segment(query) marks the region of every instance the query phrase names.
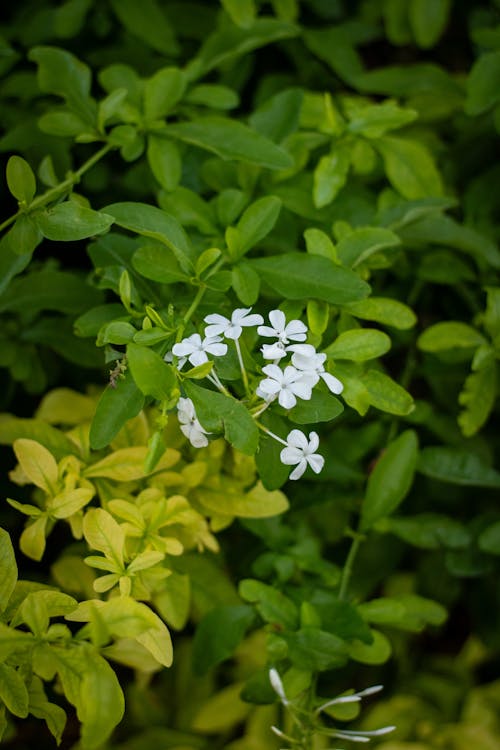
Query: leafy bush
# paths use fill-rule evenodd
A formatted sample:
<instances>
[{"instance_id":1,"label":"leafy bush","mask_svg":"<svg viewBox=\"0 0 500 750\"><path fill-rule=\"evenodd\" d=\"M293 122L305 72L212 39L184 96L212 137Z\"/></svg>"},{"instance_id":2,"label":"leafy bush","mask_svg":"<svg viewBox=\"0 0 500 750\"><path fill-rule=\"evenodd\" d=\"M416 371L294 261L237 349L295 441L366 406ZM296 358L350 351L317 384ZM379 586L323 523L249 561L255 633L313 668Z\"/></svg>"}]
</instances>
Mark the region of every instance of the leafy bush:
<instances>
[{"instance_id":1,"label":"leafy bush","mask_svg":"<svg viewBox=\"0 0 500 750\"><path fill-rule=\"evenodd\" d=\"M332 742L372 740L385 750L462 749L464 736L488 749L498 742L498 686L491 671L498 648L500 517L498 510L497 362L500 357L500 304L496 154L500 124L499 2L283 0L142 1L44 0L11 8L1 33L5 219L0 228L1 399L0 443L8 445L0 535L0 733L6 746L26 747L47 723L46 747L195 750L199 748L327 750ZM366 717L350 728L364 698L372 704ZM381 680L387 683L388 698L374 700Z\"/></svg>"}]
</instances>

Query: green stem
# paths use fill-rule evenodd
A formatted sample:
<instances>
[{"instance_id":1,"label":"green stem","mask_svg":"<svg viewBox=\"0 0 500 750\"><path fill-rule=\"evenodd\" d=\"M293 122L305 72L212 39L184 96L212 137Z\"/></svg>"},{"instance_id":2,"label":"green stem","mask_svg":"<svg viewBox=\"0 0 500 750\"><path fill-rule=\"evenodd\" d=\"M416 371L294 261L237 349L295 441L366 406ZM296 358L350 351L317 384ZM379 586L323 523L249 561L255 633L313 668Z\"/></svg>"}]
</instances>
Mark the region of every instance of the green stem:
<instances>
[{"instance_id":1,"label":"green stem","mask_svg":"<svg viewBox=\"0 0 500 750\"><path fill-rule=\"evenodd\" d=\"M352 573L355 559L357 555L359 547L363 538L361 534L355 532L352 541L342 572L338 595L339 599L345 599L348 587Z\"/></svg>"},{"instance_id":2,"label":"green stem","mask_svg":"<svg viewBox=\"0 0 500 750\"><path fill-rule=\"evenodd\" d=\"M17 220L20 216L44 206L63 193L70 190L76 184L80 181L81 177L111 150L114 146L106 144L83 164L77 171L72 173L62 182L46 191L46 192L36 198L25 208L19 210L13 215L0 224L0 232L5 229Z\"/></svg>"}]
</instances>

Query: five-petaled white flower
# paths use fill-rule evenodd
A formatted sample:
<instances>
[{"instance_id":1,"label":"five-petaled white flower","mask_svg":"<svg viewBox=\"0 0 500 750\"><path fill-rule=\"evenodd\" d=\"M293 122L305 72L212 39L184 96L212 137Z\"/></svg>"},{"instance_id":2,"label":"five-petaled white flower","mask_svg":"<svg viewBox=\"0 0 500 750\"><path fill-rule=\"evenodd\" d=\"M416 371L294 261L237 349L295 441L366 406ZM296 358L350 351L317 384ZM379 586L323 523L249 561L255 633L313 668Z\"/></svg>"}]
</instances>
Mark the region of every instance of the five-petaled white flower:
<instances>
[{"instance_id":1,"label":"five-petaled white flower","mask_svg":"<svg viewBox=\"0 0 500 750\"><path fill-rule=\"evenodd\" d=\"M210 324L205 328L205 336L211 337L223 335L226 338L236 340L241 336L243 327L256 326L262 323L264 318L259 314L249 314L252 308L240 308L233 311L229 319L217 313L211 314L204 318L205 322Z\"/></svg>"},{"instance_id":2,"label":"five-petaled white flower","mask_svg":"<svg viewBox=\"0 0 500 750\"><path fill-rule=\"evenodd\" d=\"M307 332L307 328L303 322L299 320L291 320L287 325L285 315L281 310L277 309L269 312L269 318L272 327L264 325L260 325L257 330L258 334L265 337L272 337L277 338L280 343L285 345L292 341L302 342L306 340Z\"/></svg>"},{"instance_id":3,"label":"five-petaled white flower","mask_svg":"<svg viewBox=\"0 0 500 750\"><path fill-rule=\"evenodd\" d=\"M281 450L280 457L281 462L286 465L292 465L297 464L289 476L289 479L296 480L302 476L308 465L312 468L315 473L319 473L322 469L324 465L324 458L319 454L315 453L319 445L319 438L316 432L309 433L309 441L305 434L299 430L295 429L288 434L286 441L288 445Z\"/></svg>"},{"instance_id":4,"label":"five-petaled white flower","mask_svg":"<svg viewBox=\"0 0 500 750\"><path fill-rule=\"evenodd\" d=\"M180 424L180 428L183 433L189 440L193 446L197 448L206 447L208 443L207 433L201 425L196 416L194 405L190 398L179 398L177 406L178 410L178 419Z\"/></svg>"},{"instance_id":5,"label":"five-petaled white flower","mask_svg":"<svg viewBox=\"0 0 500 750\"><path fill-rule=\"evenodd\" d=\"M267 401L269 396L278 396L279 404L286 409L290 409L296 405L296 397L307 400L311 398L311 386L303 380L302 373L292 366L287 366L284 371L276 364L271 364L264 367L263 371L268 377L260 382L258 388L259 395L263 394Z\"/></svg>"},{"instance_id":6,"label":"five-petaled white flower","mask_svg":"<svg viewBox=\"0 0 500 750\"><path fill-rule=\"evenodd\" d=\"M187 359L193 366L197 366L206 363L208 359L207 353L217 356L222 356L226 354L227 350L227 344L221 343L222 339L218 336L205 337L202 341L200 334L194 333L173 346L172 353L176 356L181 358L179 362L179 370L184 364Z\"/></svg>"},{"instance_id":7,"label":"five-petaled white flower","mask_svg":"<svg viewBox=\"0 0 500 750\"><path fill-rule=\"evenodd\" d=\"M311 388L317 384L320 378L324 381L331 392L335 394L340 394L343 390L343 385L340 380L331 374L325 371L324 364L328 355L324 353L317 353L313 346L305 344L293 346L289 348L295 350L292 356L292 365L303 374L303 381L310 385Z\"/></svg>"}]
</instances>

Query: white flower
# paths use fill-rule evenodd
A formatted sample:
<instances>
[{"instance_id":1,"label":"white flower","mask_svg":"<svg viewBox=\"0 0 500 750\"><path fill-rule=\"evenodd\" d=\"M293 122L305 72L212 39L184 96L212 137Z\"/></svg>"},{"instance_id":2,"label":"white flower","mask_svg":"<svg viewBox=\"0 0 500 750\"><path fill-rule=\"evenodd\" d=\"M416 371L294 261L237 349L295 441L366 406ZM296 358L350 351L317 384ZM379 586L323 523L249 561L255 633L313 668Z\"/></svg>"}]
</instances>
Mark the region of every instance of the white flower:
<instances>
[{"instance_id":1,"label":"white flower","mask_svg":"<svg viewBox=\"0 0 500 750\"><path fill-rule=\"evenodd\" d=\"M280 452L280 459L283 464L288 465L292 465L297 464L296 468L292 471L289 477L292 481L300 478L305 471L308 465L312 468L315 473L319 473L322 469L324 465L324 458L319 454L315 453L319 445L319 438L316 432L309 433L309 440L307 440L306 435L299 430L295 429L288 434L286 441L288 445Z\"/></svg>"},{"instance_id":2,"label":"white flower","mask_svg":"<svg viewBox=\"0 0 500 750\"><path fill-rule=\"evenodd\" d=\"M265 398L271 395L278 396L279 403L283 408L289 409L296 405L296 396L303 399L308 400L311 398L311 387L302 378L303 374L291 366L287 366L283 372L276 364L271 364L264 367L263 371L268 377L260 382L258 388L259 395L263 393Z\"/></svg>"},{"instance_id":3,"label":"white flower","mask_svg":"<svg viewBox=\"0 0 500 750\"><path fill-rule=\"evenodd\" d=\"M275 337L280 342L285 345L292 341L302 342L306 340L307 328L304 323L299 320L292 320L287 325L285 315L281 310L277 309L269 312L269 317L272 327L261 325L257 330L258 334L265 337Z\"/></svg>"},{"instance_id":4,"label":"white flower","mask_svg":"<svg viewBox=\"0 0 500 750\"><path fill-rule=\"evenodd\" d=\"M202 340L198 333L195 333L173 346L172 353L176 356L181 358L179 362L179 370L184 364L187 358L193 366L197 366L206 363L208 359L207 353L217 356L222 356L226 354L227 350L227 345L223 343L219 336L206 337Z\"/></svg>"},{"instance_id":5,"label":"white flower","mask_svg":"<svg viewBox=\"0 0 500 750\"><path fill-rule=\"evenodd\" d=\"M177 406L178 410L178 419L180 424L180 428L183 433L189 440L194 447L199 448L204 447L208 445L207 433L201 425L196 417L194 405L190 398L179 398Z\"/></svg>"},{"instance_id":6,"label":"white flower","mask_svg":"<svg viewBox=\"0 0 500 750\"><path fill-rule=\"evenodd\" d=\"M289 702L286 696L281 678L278 672L274 667L269 670L269 679L272 687L283 703L286 706Z\"/></svg>"},{"instance_id":7,"label":"white flower","mask_svg":"<svg viewBox=\"0 0 500 750\"><path fill-rule=\"evenodd\" d=\"M217 313L211 314L205 317L205 322L210 324L205 330L205 335L209 337L218 336L222 335L226 338L236 340L241 336L243 327L254 326L261 324L263 320L262 316L258 314L249 315L252 308L235 309L232 313L231 320Z\"/></svg>"},{"instance_id":8,"label":"white flower","mask_svg":"<svg viewBox=\"0 0 500 750\"><path fill-rule=\"evenodd\" d=\"M261 347L261 351L264 359L275 360L279 360L287 355L287 350L285 346L279 341L272 344L265 344Z\"/></svg>"},{"instance_id":9,"label":"white flower","mask_svg":"<svg viewBox=\"0 0 500 750\"><path fill-rule=\"evenodd\" d=\"M302 373L304 381L312 388L317 384L320 378L325 382L329 390L335 394L340 394L343 390L343 385L339 379L325 371L324 364L328 355L324 353L317 353L312 346L304 344L290 347L295 350L292 356L292 363L294 367Z\"/></svg>"}]
</instances>

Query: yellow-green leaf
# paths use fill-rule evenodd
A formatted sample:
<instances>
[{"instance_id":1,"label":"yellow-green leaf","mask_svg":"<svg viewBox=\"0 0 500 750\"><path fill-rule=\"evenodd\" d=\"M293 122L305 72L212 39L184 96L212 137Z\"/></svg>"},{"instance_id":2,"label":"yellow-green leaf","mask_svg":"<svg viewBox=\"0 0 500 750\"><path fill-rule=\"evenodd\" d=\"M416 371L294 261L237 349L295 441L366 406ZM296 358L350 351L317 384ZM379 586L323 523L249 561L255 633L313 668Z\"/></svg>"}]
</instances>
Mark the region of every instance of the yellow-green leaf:
<instances>
[{"instance_id":1,"label":"yellow-green leaf","mask_svg":"<svg viewBox=\"0 0 500 750\"><path fill-rule=\"evenodd\" d=\"M137 446L117 450L107 456L84 470L83 475L88 478L91 477L102 477L118 481L129 481L139 479L144 476L144 463L147 453L147 446Z\"/></svg>"},{"instance_id":2,"label":"yellow-green leaf","mask_svg":"<svg viewBox=\"0 0 500 750\"><path fill-rule=\"evenodd\" d=\"M22 469L33 484L50 494L55 494L58 481L58 469L57 464L52 454L42 445L34 440L24 438L20 438L14 441L13 446L17 459Z\"/></svg>"}]
</instances>

